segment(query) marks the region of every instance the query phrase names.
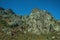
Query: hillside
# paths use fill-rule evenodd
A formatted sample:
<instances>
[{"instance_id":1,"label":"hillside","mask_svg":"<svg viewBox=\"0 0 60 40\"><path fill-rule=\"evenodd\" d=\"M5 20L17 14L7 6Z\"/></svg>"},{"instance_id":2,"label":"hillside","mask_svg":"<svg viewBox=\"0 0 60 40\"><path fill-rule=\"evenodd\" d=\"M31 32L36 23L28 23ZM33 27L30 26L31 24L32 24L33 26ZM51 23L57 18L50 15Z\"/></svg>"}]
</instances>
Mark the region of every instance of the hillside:
<instances>
[{"instance_id":1,"label":"hillside","mask_svg":"<svg viewBox=\"0 0 60 40\"><path fill-rule=\"evenodd\" d=\"M31 11L30 15L22 16L20 14L20 16L15 13L10 9L8 9L0 8L0 40L60 40L60 20L53 19L55 18L50 14L52 13L47 12L49 11L39 9L37 8L32 9L32 13Z\"/></svg>"}]
</instances>

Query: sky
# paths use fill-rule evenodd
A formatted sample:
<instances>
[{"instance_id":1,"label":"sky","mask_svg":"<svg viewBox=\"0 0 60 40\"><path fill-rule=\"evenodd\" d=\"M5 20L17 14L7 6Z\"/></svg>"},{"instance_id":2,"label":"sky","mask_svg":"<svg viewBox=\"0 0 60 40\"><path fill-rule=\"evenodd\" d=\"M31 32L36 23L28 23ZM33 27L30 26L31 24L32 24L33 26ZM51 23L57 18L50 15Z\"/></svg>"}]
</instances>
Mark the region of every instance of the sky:
<instances>
[{"instance_id":1,"label":"sky","mask_svg":"<svg viewBox=\"0 0 60 40\"><path fill-rule=\"evenodd\" d=\"M49 12L53 15L55 19L60 20L60 0L0 0L0 7L2 7L6 9L12 9L16 14L21 15L26 15L30 14L33 8L38 8L43 10L47 10Z\"/></svg>"}]
</instances>

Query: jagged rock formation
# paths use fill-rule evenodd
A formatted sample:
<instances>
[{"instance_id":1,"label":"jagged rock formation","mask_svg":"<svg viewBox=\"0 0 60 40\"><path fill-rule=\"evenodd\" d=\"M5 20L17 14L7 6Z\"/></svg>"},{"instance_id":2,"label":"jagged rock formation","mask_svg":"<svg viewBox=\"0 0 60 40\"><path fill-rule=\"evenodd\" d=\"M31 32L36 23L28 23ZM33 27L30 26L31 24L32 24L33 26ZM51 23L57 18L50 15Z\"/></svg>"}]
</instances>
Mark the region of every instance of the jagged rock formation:
<instances>
[{"instance_id":1,"label":"jagged rock formation","mask_svg":"<svg viewBox=\"0 0 60 40\"><path fill-rule=\"evenodd\" d=\"M3 35L4 39L2 39L2 37L0 37L1 39L0 40L4 40L5 39L6 40L7 39L7 40L17 40L18 39L18 40L59 40L60 39L60 35L59 34L60 34L60 20L55 20L54 17L48 12L46 10L41 10L36 8L32 10L31 14L26 16L19 16L13 12L11 9L7 9L6 11L5 9L2 8L0 8L0 30L1 32L0 33L5 34ZM13 37L14 35L17 36L17 38ZM25 38L23 38L24 35L25 35ZM22 37L22 39L19 38L19 37ZM21 36L17 36L17 35L21 35ZM27 36L27 39L26 39L26 36ZM9 34L10 36L8 36ZM7 37L5 38L5 36ZM9 39L7 39L9 37ZM13 38L13 39L10 39ZM4 35L6 35L4 36ZM41 36L41 35L43 35ZM30 36L28 37L28 36ZM31 36L33 36L31 37ZM38 37L40 37L38 38ZM35 39L35 38L37 38ZM39 38L41 38L39 39ZM45 38L43 39L43 38ZM1 36L1 35L0 36ZM59 36L58 35L59 35ZM35 37L34 37L35 36ZM42 38L42 39L41 39ZM56 39L57 38L57 39Z\"/></svg>"}]
</instances>

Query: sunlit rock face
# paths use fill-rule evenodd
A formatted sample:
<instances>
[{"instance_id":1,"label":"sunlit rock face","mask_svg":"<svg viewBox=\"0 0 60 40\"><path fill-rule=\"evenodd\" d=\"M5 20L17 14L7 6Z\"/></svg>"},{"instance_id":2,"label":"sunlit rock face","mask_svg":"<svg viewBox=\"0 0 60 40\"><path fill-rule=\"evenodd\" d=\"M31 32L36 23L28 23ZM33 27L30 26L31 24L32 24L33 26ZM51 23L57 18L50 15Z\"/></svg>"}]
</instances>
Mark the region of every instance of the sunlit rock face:
<instances>
[{"instance_id":1,"label":"sunlit rock face","mask_svg":"<svg viewBox=\"0 0 60 40\"><path fill-rule=\"evenodd\" d=\"M45 34L49 33L49 32L54 30L53 27L54 27L54 23L53 18L50 14L50 13L44 10L40 10L35 8L35 10L34 8L29 16L29 19L27 23L28 23L30 28L27 30L33 33L37 33L38 34L43 33L43 34L47 33Z\"/></svg>"}]
</instances>

